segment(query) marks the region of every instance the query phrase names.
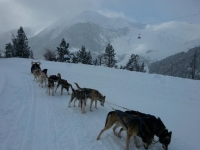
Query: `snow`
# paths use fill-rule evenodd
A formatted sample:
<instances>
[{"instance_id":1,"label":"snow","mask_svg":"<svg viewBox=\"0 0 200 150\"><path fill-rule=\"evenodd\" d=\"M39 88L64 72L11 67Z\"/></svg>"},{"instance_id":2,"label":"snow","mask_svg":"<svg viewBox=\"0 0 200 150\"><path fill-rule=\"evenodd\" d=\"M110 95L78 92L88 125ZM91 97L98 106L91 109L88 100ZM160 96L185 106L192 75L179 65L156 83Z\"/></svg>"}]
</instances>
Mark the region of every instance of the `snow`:
<instances>
[{"instance_id":1,"label":"snow","mask_svg":"<svg viewBox=\"0 0 200 150\"><path fill-rule=\"evenodd\" d=\"M200 29L200 25L195 25L183 22L178 22L172 21L174 22L169 22L157 25L147 25L146 28L138 29L133 26L128 28L129 30L128 34L122 37L113 38L111 42L111 44L115 50L116 54L120 55L125 54L136 54L141 55L145 58L149 59L151 61L158 61L163 59L169 56L176 54L180 52L186 52L191 48L196 47L194 46L199 46L200 36L198 28ZM140 34L141 39L137 39ZM148 54L149 50L154 50L149 53ZM189 33L185 32L187 31L192 31Z\"/></svg>"},{"instance_id":2,"label":"snow","mask_svg":"<svg viewBox=\"0 0 200 150\"><path fill-rule=\"evenodd\" d=\"M33 76L30 70L32 60L28 59L13 58L9 59L0 59L0 128L0 149L3 150L84 150L109 150L113 149L118 150L125 149L126 135L124 131L121 138L115 137L111 128L102 134L100 141L95 140L104 126L107 113L113 109L106 103L103 108L98 101L97 109L93 107L93 112L89 111L89 99L86 108L86 113L82 115L79 107L68 107L70 97L65 90L62 96L60 94L60 86L54 96L48 95L45 88L39 87L39 83L33 80ZM112 108L124 110L123 107L151 114L161 118L169 131L172 131L172 138L169 146L169 150L199 150L200 129L199 128L200 120L199 116L200 112L200 81L179 78L154 74L132 72L125 70L116 69L99 66L93 66L87 65L52 62L40 60L42 69L48 68L48 75L60 73L63 79L65 79L76 88L74 82L78 83L80 87L86 87L96 89L106 96L106 101L113 103ZM149 150L162 150L161 144L158 143L150 145ZM130 149L136 149L131 139ZM140 150L144 150L140 137L139 139L141 147Z\"/></svg>"}]
</instances>

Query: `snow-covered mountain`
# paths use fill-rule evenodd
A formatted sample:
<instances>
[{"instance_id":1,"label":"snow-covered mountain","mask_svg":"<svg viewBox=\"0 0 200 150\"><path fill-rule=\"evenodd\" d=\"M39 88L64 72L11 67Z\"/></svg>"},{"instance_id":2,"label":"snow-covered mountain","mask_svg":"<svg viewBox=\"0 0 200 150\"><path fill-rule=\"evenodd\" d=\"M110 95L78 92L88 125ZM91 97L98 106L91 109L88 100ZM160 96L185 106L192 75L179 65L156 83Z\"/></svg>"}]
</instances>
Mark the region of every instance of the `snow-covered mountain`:
<instances>
[{"instance_id":1,"label":"snow-covered mountain","mask_svg":"<svg viewBox=\"0 0 200 150\"><path fill-rule=\"evenodd\" d=\"M42 58L42 53L43 55L44 48L49 48L55 50L63 38L69 43L70 49L76 50L80 49L82 45L83 45L94 54L100 53L104 51L107 44L112 43L115 39L125 37L131 30L135 30L144 29L145 25L128 21L122 18L109 18L102 15L96 12L92 11L86 11L72 19L62 19L45 29L35 36L29 39L30 46L32 48L36 58Z\"/></svg>"},{"instance_id":2,"label":"snow-covered mountain","mask_svg":"<svg viewBox=\"0 0 200 150\"><path fill-rule=\"evenodd\" d=\"M93 55L104 52L106 45L110 42L120 59L119 65L127 62L131 54L139 54L147 63L165 58L168 56L175 54L182 51L186 51L190 48L197 46L199 46L200 40L200 25L191 24L183 22L177 22L173 21L156 25L146 25L129 21L123 18L109 18L100 14L100 13L93 11L86 11L71 19L67 18L63 18L46 28L33 37L29 38L29 45L33 51L35 58L39 59L43 59L44 49L48 48L52 50L56 50L56 48L60 43L63 37L69 43L69 47L71 51L78 50L84 45L88 51L89 49ZM138 36L142 37L139 40Z\"/></svg>"}]
</instances>

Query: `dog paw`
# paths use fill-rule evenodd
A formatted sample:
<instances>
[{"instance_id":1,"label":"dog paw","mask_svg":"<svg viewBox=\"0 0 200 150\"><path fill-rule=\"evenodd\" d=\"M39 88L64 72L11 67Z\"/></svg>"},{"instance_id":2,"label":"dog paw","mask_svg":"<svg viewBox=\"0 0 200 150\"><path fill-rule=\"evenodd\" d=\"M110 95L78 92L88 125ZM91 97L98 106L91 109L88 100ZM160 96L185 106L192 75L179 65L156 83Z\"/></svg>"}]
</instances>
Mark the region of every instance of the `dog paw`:
<instances>
[{"instance_id":1,"label":"dog paw","mask_svg":"<svg viewBox=\"0 0 200 150\"><path fill-rule=\"evenodd\" d=\"M117 137L121 138L123 136L117 135Z\"/></svg>"}]
</instances>

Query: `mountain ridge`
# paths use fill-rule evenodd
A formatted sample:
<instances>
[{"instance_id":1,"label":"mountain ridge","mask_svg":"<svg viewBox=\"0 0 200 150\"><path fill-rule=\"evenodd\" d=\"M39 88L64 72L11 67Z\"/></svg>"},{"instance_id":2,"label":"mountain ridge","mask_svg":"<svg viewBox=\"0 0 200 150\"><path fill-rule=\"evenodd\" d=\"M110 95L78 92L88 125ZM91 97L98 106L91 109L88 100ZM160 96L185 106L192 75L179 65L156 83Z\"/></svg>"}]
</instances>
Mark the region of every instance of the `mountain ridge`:
<instances>
[{"instance_id":1,"label":"mountain ridge","mask_svg":"<svg viewBox=\"0 0 200 150\"><path fill-rule=\"evenodd\" d=\"M166 58L166 57L182 51L186 51L194 46L199 44L200 40L200 34L196 31L200 31L200 26L196 25L196 26L186 23L178 22L174 22L163 23L159 25L146 25L138 23L132 22L123 18L109 18L97 12L93 11L86 11L71 19L65 18L58 21L44 29L36 35L29 38L29 45L33 51L35 59L43 59L44 49L47 48L55 51L57 46L58 47L62 39L65 38L66 42L69 43L69 50L76 51L80 49L83 44L87 50L91 51L94 57L99 53L103 53L108 43L112 45L117 55L121 56L125 55L124 62L129 58L131 54L138 54L142 57L147 60L147 63L149 63ZM4 46L1 48L4 49L6 43L0 41ZM187 32L182 32L189 30L190 34ZM139 40L138 36L142 37ZM182 26L183 28L179 27ZM11 36L10 39L11 42Z\"/></svg>"}]
</instances>

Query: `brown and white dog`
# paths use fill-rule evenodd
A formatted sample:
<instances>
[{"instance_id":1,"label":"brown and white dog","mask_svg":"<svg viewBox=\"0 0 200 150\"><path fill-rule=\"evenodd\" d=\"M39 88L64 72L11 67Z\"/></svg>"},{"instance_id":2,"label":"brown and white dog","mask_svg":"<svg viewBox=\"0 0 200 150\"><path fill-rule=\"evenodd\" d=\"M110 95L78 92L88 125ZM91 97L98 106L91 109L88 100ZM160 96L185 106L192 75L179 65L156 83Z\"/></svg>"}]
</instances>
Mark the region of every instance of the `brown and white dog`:
<instances>
[{"instance_id":1,"label":"brown and white dog","mask_svg":"<svg viewBox=\"0 0 200 150\"><path fill-rule=\"evenodd\" d=\"M46 83L47 75L47 70L49 69L43 69L40 75L40 82L39 87L41 84L42 89L43 87L43 83L45 83L45 87L46 87Z\"/></svg>"},{"instance_id":2,"label":"brown and white dog","mask_svg":"<svg viewBox=\"0 0 200 150\"><path fill-rule=\"evenodd\" d=\"M45 85L46 88L46 79L47 77L45 73L43 72L41 72L40 77L40 82L39 87L41 84L42 89L43 87L43 82Z\"/></svg>"},{"instance_id":3,"label":"brown and white dog","mask_svg":"<svg viewBox=\"0 0 200 150\"><path fill-rule=\"evenodd\" d=\"M38 81L41 73L41 69L37 68L33 70L33 73L34 77L33 82L34 80Z\"/></svg>"},{"instance_id":4,"label":"brown and white dog","mask_svg":"<svg viewBox=\"0 0 200 150\"><path fill-rule=\"evenodd\" d=\"M76 100L79 100L79 105L81 108L82 115L84 113L86 113L85 109L85 105L88 97L87 93L84 91L76 90L75 91L71 85L72 92L71 97L71 98L69 102L68 108L69 106L70 108L70 104L74 99L74 108L76 105L75 104ZM81 103L81 107L80 105Z\"/></svg>"},{"instance_id":5,"label":"brown and white dog","mask_svg":"<svg viewBox=\"0 0 200 150\"><path fill-rule=\"evenodd\" d=\"M58 82L61 78L61 74L59 73L56 75L51 75L47 78L50 79L55 82Z\"/></svg>"},{"instance_id":6,"label":"brown and white dog","mask_svg":"<svg viewBox=\"0 0 200 150\"><path fill-rule=\"evenodd\" d=\"M52 96L54 96L54 82L58 82L61 78L61 74L59 72L57 76L55 75L50 75L48 78L48 82L46 94L49 90L49 96L50 94L50 89L52 89Z\"/></svg>"},{"instance_id":7,"label":"brown and white dog","mask_svg":"<svg viewBox=\"0 0 200 150\"><path fill-rule=\"evenodd\" d=\"M154 137L154 134L152 134L147 125L146 125L144 120L139 117L136 117L132 118L132 116L126 113L119 110L115 110L108 113L107 116L105 126L98 135L97 140L100 140L100 138L103 132L109 129L115 124L119 124L123 129L127 131L126 148L126 150L130 149L129 148L129 145L131 136L135 137L134 138L134 141L137 148L137 144L136 137L137 136L141 137L144 144L145 149L148 149L148 146L151 144ZM116 134L114 131L113 129L114 134Z\"/></svg>"},{"instance_id":8,"label":"brown and white dog","mask_svg":"<svg viewBox=\"0 0 200 150\"><path fill-rule=\"evenodd\" d=\"M44 72L47 77L47 73L48 69L43 69L42 72Z\"/></svg>"},{"instance_id":9,"label":"brown and white dog","mask_svg":"<svg viewBox=\"0 0 200 150\"><path fill-rule=\"evenodd\" d=\"M69 87L72 85L66 81L68 80L61 79L58 81L57 88L56 86L55 93L57 89L61 84L61 96L63 92L63 88L67 90L68 94L69 95L70 95L69 91Z\"/></svg>"},{"instance_id":10,"label":"brown and white dog","mask_svg":"<svg viewBox=\"0 0 200 150\"><path fill-rule=\"evenodd\" d=\"M50 96L50 89L52 89L52 96L54 96L54 81L50 78L48 78L48 82L46 94L48 92Z\"/></svg>"},{"instance_id":11,"label":"brown and white dog","mask_svg":"<svg viewBox=\"0 0 200 150\"><path fill-rule=\"evenodd\" d=\"M87 94L89 99L90 97L91 101L90 106L90 111L92 111L92 105L95 100L95 107L97 110L97 100L99 100L102 107L103 105L104 107L105 100L105 96L104 96L98 91L94 89L86 88L80 88L78 84L76 83L75 83L78 89L82 91L85 91Z\"/></svg>"},{"instance_id":12,"label":"brown and white dog","mask_svg":"<svg viewBox=\"0 0 200 150\"><path fill-rule=\"evenodd\" d=\"M139 112L140 111L128 110L130 111L125 111L126 114L133 116L133 118L140 117L148 127L149 130L153 135L158 137L159 138L159 142L161 143L164 150L168 150L168 145L170 144L172 135L172 131L169 132L168 130L162 121L158 116L158 118L152 115ZM121 133L124 129L125 128L121 128L118 134L114 131L119 127L119 124L116 124L113 129L114 134L119 137L121 137Z\"/></svg>"}]
</instances>

